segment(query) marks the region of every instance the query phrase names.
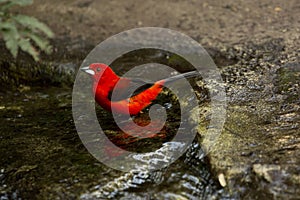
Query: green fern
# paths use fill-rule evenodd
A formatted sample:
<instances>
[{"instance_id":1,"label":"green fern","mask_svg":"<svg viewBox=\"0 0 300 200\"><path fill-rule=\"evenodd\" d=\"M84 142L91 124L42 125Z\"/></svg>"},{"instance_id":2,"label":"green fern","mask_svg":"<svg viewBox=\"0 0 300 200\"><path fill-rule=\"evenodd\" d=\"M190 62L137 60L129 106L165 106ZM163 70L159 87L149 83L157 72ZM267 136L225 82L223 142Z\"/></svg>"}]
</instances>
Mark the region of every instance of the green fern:
<instances>
[{"instance_id":1,"label":"green fern","mask_svg":"<svg viewBox=\"0 0 300 200\"><path fill-rule=\"evenodd\" d=\"M24 6L32 4L32 0L0 0L0 33L3 37L6 47L10 51L14 58L16 58L18 53L19 48L23 51L29 53L33 57L35 61L39 61L39 52L37 47L41 50L47 53L51 53L51 46L49 43L48 38L53 38L54 34L48 27L48 26L36 19L36 18L24 15L11 13L10 9L15 6Z\"/></svg>"}]
</instances>

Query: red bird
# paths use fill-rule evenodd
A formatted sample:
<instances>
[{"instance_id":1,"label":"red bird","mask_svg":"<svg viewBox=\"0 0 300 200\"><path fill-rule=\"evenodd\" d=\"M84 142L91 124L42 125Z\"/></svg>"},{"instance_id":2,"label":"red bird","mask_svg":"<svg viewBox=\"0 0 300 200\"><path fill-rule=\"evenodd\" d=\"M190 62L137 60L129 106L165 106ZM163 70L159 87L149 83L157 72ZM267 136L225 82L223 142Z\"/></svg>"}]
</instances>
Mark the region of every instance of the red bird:
<instances>
[{"instance_id":1,"label":"red bird","mask_svg":"<svg viewBox=\"0 0 300 200\"><path fill-rule=\"evenodd\" d=\"M104 64L100 63L93 63L88 67L80 68L85 72L91 75L93 80L93 93L94 93L96 102L102 107L107 110L111 111L113 107L115 111L120 114L127 114L129 108L129 112L132 116L137 114L151 103L158 95L162 90L164 85L171 82L175 81L179 79L192 77L199 76L199 73L197 71L193 71L181 74L171 77L157 81L153 83L146 82L140 79L123 78L116 75L110 67ZM143 85L137 88L137 84ZM113 98L115 99L112 99L112 92L114 93Z\"/></svg>"}]
</instances>

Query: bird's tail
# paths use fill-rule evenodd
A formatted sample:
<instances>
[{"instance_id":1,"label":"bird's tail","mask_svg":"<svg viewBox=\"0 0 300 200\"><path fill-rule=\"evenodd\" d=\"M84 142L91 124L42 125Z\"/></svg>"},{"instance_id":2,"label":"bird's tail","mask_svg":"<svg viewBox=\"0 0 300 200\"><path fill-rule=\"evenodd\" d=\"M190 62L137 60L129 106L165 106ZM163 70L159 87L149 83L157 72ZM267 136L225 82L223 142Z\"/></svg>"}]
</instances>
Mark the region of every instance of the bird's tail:
<instances>
[{"instance_id":1,"label":"bird's tail","mask_svg":"<svg viewBox=\"0 0 300 200\"><path fill-rule=\"evenodd\" d=\"M200 73L197 71L192 71L188 72L185 73L181 74L180 74L164 79L158 82L162 82L163 84L167 84L183 78L190 78L200 76Z\"/></svg>"}]
</instances>

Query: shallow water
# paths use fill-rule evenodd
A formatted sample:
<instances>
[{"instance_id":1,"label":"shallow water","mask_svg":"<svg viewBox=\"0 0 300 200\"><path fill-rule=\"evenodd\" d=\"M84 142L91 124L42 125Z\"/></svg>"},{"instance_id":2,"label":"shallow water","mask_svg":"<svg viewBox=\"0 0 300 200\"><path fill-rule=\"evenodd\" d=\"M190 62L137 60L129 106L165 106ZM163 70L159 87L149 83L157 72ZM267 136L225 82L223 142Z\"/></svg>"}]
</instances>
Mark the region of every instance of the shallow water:
<instances>
[{"instance_id":1,"label":"shallow water","mask_svg":"<svg viewBox=\"0 0 300 200\"><path fill-rule=\"evenodd\" d=\"M21 91L2 95L1 112L1 148L1 199L33 198L43 198L48 197L68 199L82 197L83 199L95 197L102 190L102 197L109 198L123 197L128 198L168 199L189 198L202 198L215 195L219 188L218 184L211 178L205 159L201 158L202 153L196 140L186 153L170 166L161 170L152 172L134 171L135 175L110 169L93 158L83 146L74 127L71 112L71 94L69 89L53 88L25 88Z\"/></svg>"},{"instance_id":2,"label":"shallow water","mask_svg":"<svg viewBox=\"0 0 300 200\"><path fill-rule=\"evenodd\" d=\"M76 199L114 198L129 199L205 199L219 196L225 196L218 182L212 179L207 162L196 139L185 154L169 166L159 170L151 171L143 169L134 170L129 172L121 172L110 168L94 159L83 145L76 131L72 116L72 103L71 90L67 88L43 87L36 87L20 86L16 92L1 93L1 131L0 135L1 139L0 152L1 161L0 176L0 199ZM171 140L178 127L178 103L172 99L172 95L166 93L161 95L157 103L161 103L168 110L172 110L168 118L168 122L161 134L153 138L136 141L127 140L123 141L118 137L120 133L111 122L113 116L97 106L97 115L100 124L104 126L105 133L118 143L123 148L138 152L150 152L160 147L165 143ZM112 65L119 65L121 71L127 69L131 63L125 56ZM162 60L167 55L159 53L151 52L163 62L170 62L170 59ZM138 54L133 58L145 62L142 54ZM145 113L135 118L144 120L149 116ZM179 61L174 59L174 66Z\"/></svg>"}]
</instances>

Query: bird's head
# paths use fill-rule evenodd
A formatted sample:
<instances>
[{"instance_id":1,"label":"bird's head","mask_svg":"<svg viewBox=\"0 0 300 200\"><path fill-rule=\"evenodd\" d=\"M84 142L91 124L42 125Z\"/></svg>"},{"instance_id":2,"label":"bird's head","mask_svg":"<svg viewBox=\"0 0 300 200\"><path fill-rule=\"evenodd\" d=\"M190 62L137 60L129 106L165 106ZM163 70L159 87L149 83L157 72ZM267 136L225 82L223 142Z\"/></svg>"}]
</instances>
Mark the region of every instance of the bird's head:
<instances>
[{"instance_id":1,"label":"bird's head","mask_svg":"<svg viewBox=\"0 0 300 200\"><path fill-rule=\"evenodd\" d=\"M98 80L97 81L104 75L108 73L110 74L112 73L114 74L110 67L108 65L101 63L93 63L91 64L87 67L85 67L81 68L81 70L91 75L94 79L94 80ZM104 73L105 71L105 74Z\"/></svg>"}]
</instances>

